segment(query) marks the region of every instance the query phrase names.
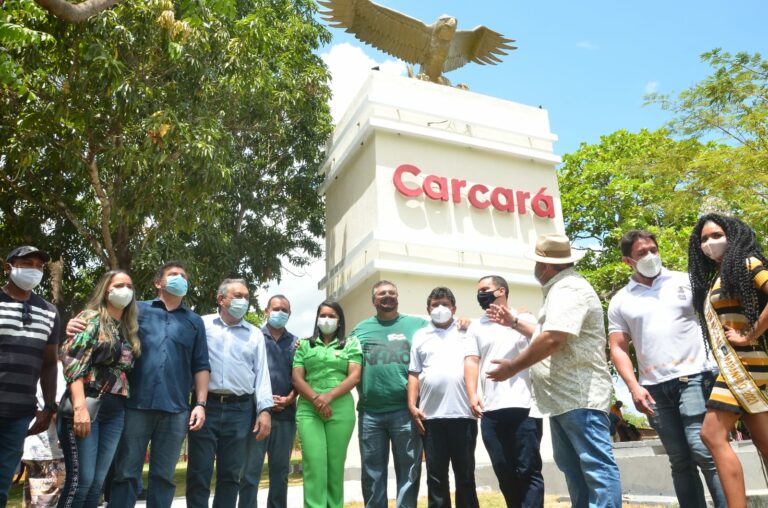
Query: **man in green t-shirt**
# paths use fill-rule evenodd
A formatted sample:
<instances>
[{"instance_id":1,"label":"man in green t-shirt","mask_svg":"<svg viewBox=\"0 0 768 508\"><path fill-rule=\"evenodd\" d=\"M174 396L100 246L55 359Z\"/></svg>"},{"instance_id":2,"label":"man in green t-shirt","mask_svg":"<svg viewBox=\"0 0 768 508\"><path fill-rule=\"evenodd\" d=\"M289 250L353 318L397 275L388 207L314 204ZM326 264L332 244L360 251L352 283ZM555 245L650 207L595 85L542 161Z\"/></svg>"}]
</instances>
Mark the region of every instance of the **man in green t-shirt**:
<instances>
[{"instance_id":1,"label":"man in green t-shirt","mask_svg":"<svg viewBox=\"0 0 768 508\"><path fill-rule=\"evenodd\" d=\"M362 489L366 508L387 508L387 476L390 442L394 461L397 489L396 507L401 508L415 508L417 503L421 466L422 442L407 406L407 383L412 337L415 332L429 323L424 318L398 314L398 295L396 286L392 282L381 280L374 285L372 291L372 301L376 311L376 315L359 323L350 334L358 338L363 352L363 367L361 381L358 385L359 399L358 407L359 415L358 431L362 466Z\"/></svg>"}]
</instances>

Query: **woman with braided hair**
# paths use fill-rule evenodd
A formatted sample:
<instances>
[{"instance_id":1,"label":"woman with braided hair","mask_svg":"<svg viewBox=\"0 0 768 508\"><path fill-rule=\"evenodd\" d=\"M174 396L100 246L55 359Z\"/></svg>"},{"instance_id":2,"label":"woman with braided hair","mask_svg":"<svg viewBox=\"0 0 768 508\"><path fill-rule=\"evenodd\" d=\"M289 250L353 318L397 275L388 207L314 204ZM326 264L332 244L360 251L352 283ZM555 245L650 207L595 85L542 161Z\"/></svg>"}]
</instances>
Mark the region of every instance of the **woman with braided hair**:
<instances>
[{"instance_id":1,"label":"woman with braided hair","mask_svg":"<svg viewBox=\"0 0 768 508\"><path fill-rule=\"evenodd\" d=\"M693 304L699 315L708 349L718 362L720 372L707 404L707 410L701 432L702 439L712 453L729 507L746 507L746 494L742 467L728 440L728 433L738 419L742 418L752 434L754 443L764 459L768 459L768 398L764 392L768 379L768 354L766 350L766 331L768 327L768 263L757 242L754 231L741 220L713 213L702 216L695 226L689 242L689 272L693 295Z\"/></svg>"}]
</instances>

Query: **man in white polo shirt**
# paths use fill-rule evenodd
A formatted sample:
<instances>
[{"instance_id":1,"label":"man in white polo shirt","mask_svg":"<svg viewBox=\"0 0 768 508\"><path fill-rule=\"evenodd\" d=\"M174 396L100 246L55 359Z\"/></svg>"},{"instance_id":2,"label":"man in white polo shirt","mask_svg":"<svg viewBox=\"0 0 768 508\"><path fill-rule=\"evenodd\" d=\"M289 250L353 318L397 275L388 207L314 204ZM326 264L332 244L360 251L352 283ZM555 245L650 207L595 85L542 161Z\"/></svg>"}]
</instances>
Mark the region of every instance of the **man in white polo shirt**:
<instances>
[{"instance_id":1,"label":"man in white polo shirt","mask_svg":"<svg viewBox=\"0 0 768 508\"><path fill-rule=\"evenodd\" d=\"M511 328L492 321L484 314L479 320L474 320L467 330L467 346L464 364L465 381L471 408L475 416L480 418L481 435L508 507L542 507L544 502L544 483L541 471L540 443L542 436L542 420L532 402L530 379L528 368L504 381L496 382L487 378L486 374L493 366L491 359L504 358L512 359L521 353L529 344L528 338ZM505 279L494 274L479 279L477 286L477 300L484 311L492 304L507 307L509 288ZM519 314L516 318L535 324L535 318L530 314ZM477 395L478 373L482 387L483 397Z\"/></svg>"},{"instance_id":2,"label":"man in white polo shirt","mask_svg":"<svg viewBox=\"0 0 768 508\"><path fill-rule=\"evenodd\" d=\"M655 236L647 231L631 230L623 236L620 243L623 262L632 267L633 273L628 283L611 300L608 311L611 358L630 391L636 408L649 416L650 423L658 433L669 457L676 494L681 508L706 506L703 488L697 468L701 469L715 506L726 507L725 499L711 454L701 440L700 431L706 409L705 404L714 383L716 364L706 356L700 326L692 305L690 282L687 274L663 269ZM629 352L630 343L634 344L640 378L636 380Z\"/></svg>"},{"instance_id":3,"label":"man in white polo shirt","mask_svg":"<svg viewBox=\"0 0 768 508\"><path fill-rule=\"evenodd\" d=\"M453 318L456 309L455 298L450 289L437 286L428 296L427 309L431 317L430 325L415 331L411 347L408 382L408 406L418 430L423 434L427 473L428 505L435 508L451 507L450 487L448 473L450 463L453 467L456 490L456 508L475 508L479 507L474 476L477 423L470 409L464 379L464 359L467 339Z\"/></svg>"}]
</instances>

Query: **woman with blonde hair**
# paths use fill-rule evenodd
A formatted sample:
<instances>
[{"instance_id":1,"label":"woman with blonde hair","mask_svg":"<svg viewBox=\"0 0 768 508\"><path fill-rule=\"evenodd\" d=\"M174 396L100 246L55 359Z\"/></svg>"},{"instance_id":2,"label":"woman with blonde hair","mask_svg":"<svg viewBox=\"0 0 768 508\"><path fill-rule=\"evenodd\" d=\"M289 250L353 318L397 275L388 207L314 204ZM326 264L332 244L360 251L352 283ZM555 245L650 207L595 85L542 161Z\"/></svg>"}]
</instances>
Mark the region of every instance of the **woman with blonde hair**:
<instances>
[{"instance_id":1,"label":"woman with blonde hair","mask_svg":"<svg viewBox=\"0 0 768 508\"><path fill-rule=\"evenodd\" d=\"M60 410L58 425L58 433L66 465L66 482L58 504L59 508L86 507L98 507L103 482L113 458L124 426L125 400L130 392L126 375L141 352L138 334L137 310L131 277L124 270L110 270L101 277L85 309L77 317L86 323L85 330L66 340L62 346L64 375L68 387L62 402L62 408L71 404L72 414ZM93 404L94 398L98 400L96 409Z\"/></svg>"}]
</instances>

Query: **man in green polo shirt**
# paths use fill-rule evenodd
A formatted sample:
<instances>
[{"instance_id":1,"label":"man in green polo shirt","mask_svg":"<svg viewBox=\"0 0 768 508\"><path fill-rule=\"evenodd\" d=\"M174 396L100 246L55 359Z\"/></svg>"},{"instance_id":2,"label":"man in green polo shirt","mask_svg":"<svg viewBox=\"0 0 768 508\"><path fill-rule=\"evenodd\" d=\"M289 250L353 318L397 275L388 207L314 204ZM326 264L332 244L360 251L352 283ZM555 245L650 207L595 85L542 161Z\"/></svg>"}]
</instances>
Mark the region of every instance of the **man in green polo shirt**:
<instances>
[{"instance_id":1,"label":"man in green polo shirt","mask_svg":"<svg viewBox=\"0 0 768 508\"><path fill-rule=\"evenodd\" d=\"M401 508L416 508L421 468L422 443L407 406L407 383L412 337L415 332L429 323L424 318L398 314L398 295L396 286L391 282L383 280L373 285L372 300L377 315L360 322L350 334L358 338L363 352L362 381L358 384L359 400L358 406L359 414L358 432L360 445L362 469L362 489L366 508L387 508L387 476L390 442L394 461L397 489L396 507Z\"/></svg>"}]
</instances>

